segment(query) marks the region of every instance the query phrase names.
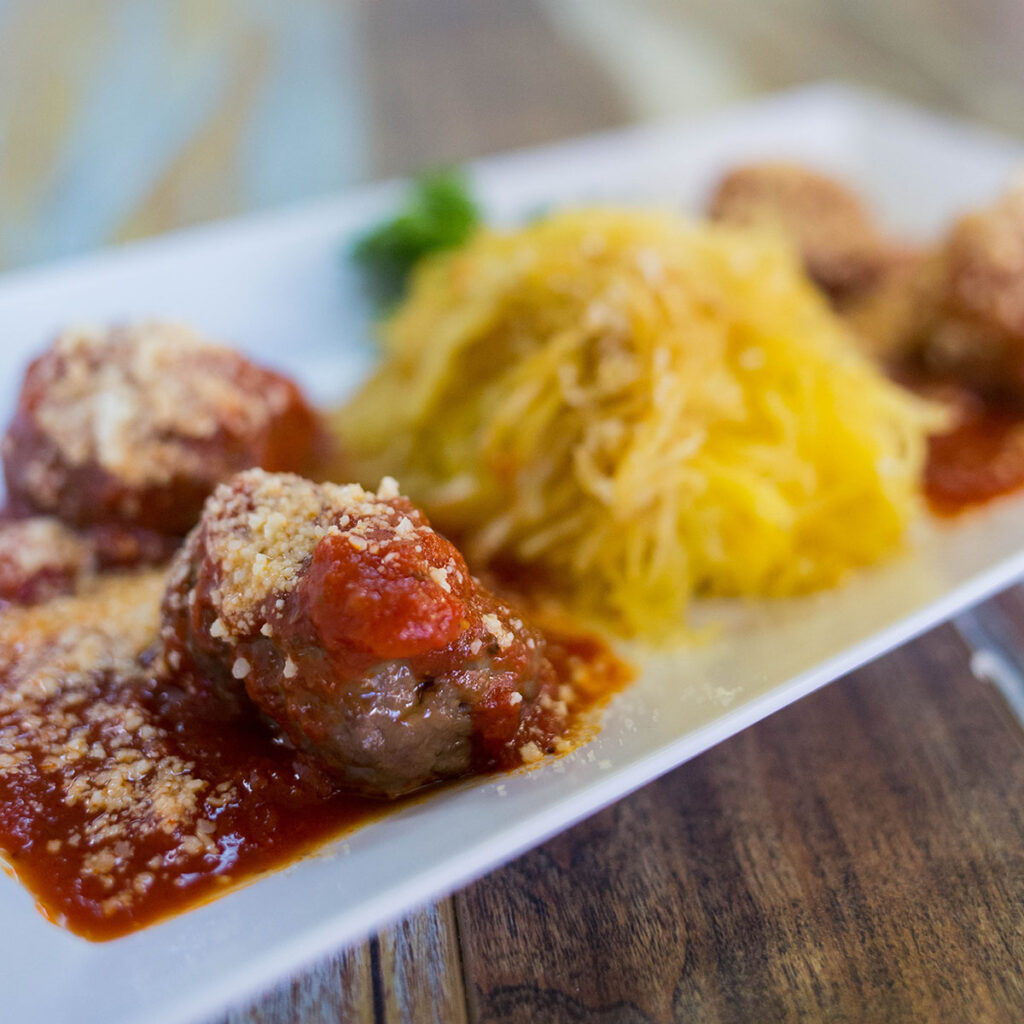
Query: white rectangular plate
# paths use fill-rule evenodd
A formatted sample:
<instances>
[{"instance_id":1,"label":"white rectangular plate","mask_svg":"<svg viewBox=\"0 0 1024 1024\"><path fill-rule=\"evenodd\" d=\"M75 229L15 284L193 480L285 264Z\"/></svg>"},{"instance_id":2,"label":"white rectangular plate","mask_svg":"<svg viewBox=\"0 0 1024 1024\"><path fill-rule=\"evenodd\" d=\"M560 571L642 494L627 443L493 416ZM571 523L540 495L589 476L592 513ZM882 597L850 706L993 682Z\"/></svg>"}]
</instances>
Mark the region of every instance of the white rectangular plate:
<instances>
[{"instance_id":1,"label":"white rectangular plate","mask_svg":"<svg viewBox=\"0 0 1024 1024\"><path fill-rule=\"evenodd\" d=\"M180 1022L208 1016L429 899L466 882L769 714L1017 578L1024 570L1024 501L1011 498L955 523L925 523L909 554L832 592L805 600L711 609L725 627L717 640L699 651L640 659L641 679L608 710L602 734L583 750L529 774L456 786L365 828L317 855L206 906L138 934L107 944L91 945L45 922L17 883L0 876L0 1016L9 1021ZM7 415L25 360L63 323L167 317L186 321L293 373L321 400L335 399L355 383L371 361L366 301L344 256L351 236L390 210L401 188L392 182L294 211L190 232L50 268L9 275L0 285L0 413ZM646 127L480 162L472 174L492 218L510 222L546 206L583 201L661 201L698 208L721 170L742 159L777 156L806 160L859 186L893 229L925 237L941 228L955 211L993 197L1021 157L1020 147L993 136L838 87L820 87L764 100L694 123Z\"/></svg>"}]
</instances>

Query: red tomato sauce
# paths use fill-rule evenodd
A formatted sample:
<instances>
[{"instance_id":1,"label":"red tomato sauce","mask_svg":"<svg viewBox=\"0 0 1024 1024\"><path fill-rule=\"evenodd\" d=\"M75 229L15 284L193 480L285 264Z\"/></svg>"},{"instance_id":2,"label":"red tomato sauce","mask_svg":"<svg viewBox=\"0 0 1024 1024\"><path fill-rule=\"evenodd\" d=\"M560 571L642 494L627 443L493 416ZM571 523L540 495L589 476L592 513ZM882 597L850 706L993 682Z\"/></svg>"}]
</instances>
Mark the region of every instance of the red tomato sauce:
<instances>
[{"instance_id":1,"label":"red tomato sauce","mask_svg":"<svg viewBox=\"0 0 1024 1024\"><path fill-rule=\"evenodd\" d=\"M979 402L963 413L953 430L930 438L924 485L931 509L941 515L954 515L978 504L1019 489L1024 483L1024 411Z\"/></svg>"},{"instance_id":2,"label":"red tomato sauce","mask_svg":"<svg viewBox=\"0 0 1024 1024\"><path fill-rule=\"evenodd\" d=\"M0 613L0 644L11 653L0 668L0 854L49 919L90 940L111 940L198 905L430 793L430 789L398 802L375 801L340 792L326 775L272 732L253 710L230 711L196 680L163 668L146 641L162 581L157 573L124 581L113 598L64 598L54 619L45 605ZM560 678L575 685L573 746L593 732L591 712L629 681L630 671L598 639L570 634L550 635L550 656ZM111 623L141 606L149 617L140 630L139 653L110 664Z\"/></svg>"}]
</instances>

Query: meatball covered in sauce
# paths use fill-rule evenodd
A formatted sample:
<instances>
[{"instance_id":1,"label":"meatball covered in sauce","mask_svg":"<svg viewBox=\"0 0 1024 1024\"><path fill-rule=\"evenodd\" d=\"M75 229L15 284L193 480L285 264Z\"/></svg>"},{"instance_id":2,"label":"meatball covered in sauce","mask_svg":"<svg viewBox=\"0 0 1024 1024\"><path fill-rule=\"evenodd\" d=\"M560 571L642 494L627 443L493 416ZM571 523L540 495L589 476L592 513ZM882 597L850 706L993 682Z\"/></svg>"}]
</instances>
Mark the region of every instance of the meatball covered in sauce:
<instances>
[{"instance_id":1,"label":"meatball covered in sauce","mask_svg":"<svg viewBox=\"0 0 1024 1024\"><path fill-rule=\"evenodd\" d=\"M163 606L163 635L171 665L188 663L227 695L246 696L300 748L316 758L345 786L369 794L393 797L438 779L535 760L566 728L566 710L542 638L472 577L456 547L432 530L426 518L387 478L375 494L355 485L315 484L298 476L249 470L217 489L206 504L201 520L173 562Z\"/></svg>"},{"instance_id":2,"label":"meatball covered in sauce","mask_svg":"<svg viewBox=\"0 0 1024 1024\"><path fill-rule=\"evenodd\" d=\"M118 526L165 535L184 535L196 521L205 499L217 484L243 468L258 465L274 470L305 470L316 436L315 420L294 383L226 348L210 344L183 326L154 323L131 327L68 331L29 366L2 449L9 500L15 513L54 515L73 527Z\"/></svg>"}]
</instances>

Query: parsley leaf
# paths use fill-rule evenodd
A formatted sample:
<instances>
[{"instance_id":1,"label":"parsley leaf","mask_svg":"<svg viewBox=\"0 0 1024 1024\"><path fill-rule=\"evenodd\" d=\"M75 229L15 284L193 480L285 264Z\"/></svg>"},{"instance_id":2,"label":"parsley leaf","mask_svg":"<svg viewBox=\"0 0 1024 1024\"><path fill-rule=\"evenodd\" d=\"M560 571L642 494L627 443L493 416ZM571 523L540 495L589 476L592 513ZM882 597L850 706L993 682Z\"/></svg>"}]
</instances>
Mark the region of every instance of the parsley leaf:
<instances>
[{"instance_id":1,"label":"parsley leaf","mask_svg":"<svg viewBox=\"0 0 1024 1024\"><path fill-rule=\"evenodd\" d=\"M480 223L480 213L462 174L449 170L427 174L416 181L406 204L396 217L376 227L357 240L353 250L353 257L366 274L379 301L383 304L396 301L403 293L410 273L417 262L428 254L460 245L472 235Z\"/></svg>"}]
</instances>

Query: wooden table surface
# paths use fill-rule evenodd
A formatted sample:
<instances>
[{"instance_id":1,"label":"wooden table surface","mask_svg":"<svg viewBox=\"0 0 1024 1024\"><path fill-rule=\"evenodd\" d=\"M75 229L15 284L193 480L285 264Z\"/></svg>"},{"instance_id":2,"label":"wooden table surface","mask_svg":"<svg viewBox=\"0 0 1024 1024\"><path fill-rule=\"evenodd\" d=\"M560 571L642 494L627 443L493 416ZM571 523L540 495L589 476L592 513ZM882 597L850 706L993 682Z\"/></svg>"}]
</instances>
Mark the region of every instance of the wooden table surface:
<instances>
[{"instance_id":1,"label":"wooden table surface","mask_svg":"<svg viewBox=\"0 0 1024 1024\"><path fill-rule=\"evenodd\" d=\"M1019 1021L1024 1012L1024 729L983 670L1000 648L1011 662L1000 680L1011 688L1024 678L1024 596L1015 591L779 713L487 877L233 1011L217 1023L417 1022L880 1021ZM535 0L220 1L0 0L0 267L10 267L338 189L355 181L617 125L647 116L700 111L755 92L828 76L854 79L1013 131L1024 132L1024 66L1018 58L1024 11L1014 0L868 0L853 6L837 0Z\"/></svg>"}]
</instances>

